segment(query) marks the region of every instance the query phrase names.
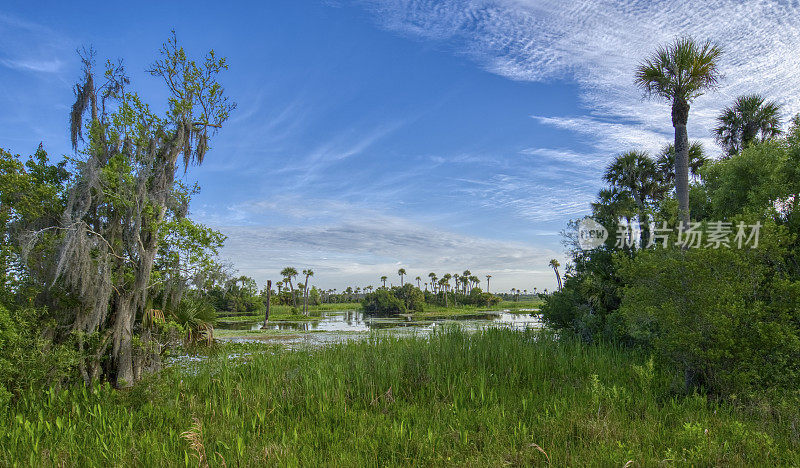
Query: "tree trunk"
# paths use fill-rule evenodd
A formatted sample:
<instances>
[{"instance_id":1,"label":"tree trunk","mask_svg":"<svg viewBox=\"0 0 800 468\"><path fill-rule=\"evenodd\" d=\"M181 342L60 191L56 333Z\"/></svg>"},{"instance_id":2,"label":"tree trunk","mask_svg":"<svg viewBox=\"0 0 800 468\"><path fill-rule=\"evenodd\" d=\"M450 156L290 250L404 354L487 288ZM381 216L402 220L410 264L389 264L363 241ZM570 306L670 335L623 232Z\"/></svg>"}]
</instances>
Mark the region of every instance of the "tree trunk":
<instances>
[{"instance_id":1,"label":"tree trunk","mask_svg":"<svg viewBox=\"0 0 800 468\"><path fill-rule=\"evenodd\" d=\"M688 225L690 219L689 204L688 160L688 136L685 124L679 124L675 126L675 138L676 158L675 160L676 192L679 208L679 219L683 221L684 225Z\"/></svg>"},{"instance_id":2,"label":"tree trunk","mask_svg":"<svg viewBox=\"0 0 800 468\"><path fill-rule=\"evenodd\" d=\"M687 128L689 105L684 99L677 98L673 101L672 112L672 122L675 130L674 134L675 158L675 177L676 195L678 202L679 214L679 218L687 227L690 219L689 202L688 152L689 146Z\"/></svg>"},{"instance_id":3,"label":"tree trunk","mask_svg":"<svg viewBox=\"0 0 800 468\"><path fill-rule=\"evenodd\" d=\"M271 300L271 284L272 286L271 280L267 280L266 289L267 287L267 295L265 315L264 324L262 328L267 328L268 320L269 320Z\"/></svg>"},{"instance_id":4,"label":"tree trunk","mask_svg":"<svg viewBox=\"0 0 800 468\"><path fill-rule=\"evenodd\" d=\"M309 315L308 308L308 276L306 276L305 280L303 293L304 295L304 310L303 308L304 315L308 316Z\"/></svg>"},{"instance_id":5,"label":"tree trunk","mask_svg":"<svg viewBox=\"0 0 800 468\"><path fill-rule=\"evenodd\" d=\"M133 364L132 336L133 322L135 318L132 301L133 298L129 292L123 296L119 296L115 302L115 312L113 357L116 369L116 386L120 388L132 386L135 379L134 375Z\"/></svg>"}]
</instances>

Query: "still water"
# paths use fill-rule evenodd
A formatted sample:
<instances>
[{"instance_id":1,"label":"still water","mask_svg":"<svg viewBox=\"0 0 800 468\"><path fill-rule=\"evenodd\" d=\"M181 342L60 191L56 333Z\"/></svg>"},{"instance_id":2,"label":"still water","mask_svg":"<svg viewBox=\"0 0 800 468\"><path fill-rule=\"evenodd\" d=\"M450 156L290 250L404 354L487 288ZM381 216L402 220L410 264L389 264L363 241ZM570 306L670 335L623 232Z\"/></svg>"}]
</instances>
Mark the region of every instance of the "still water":
<instances>
[{"instance_id":1,"label":"still water","mask_svg":"<svg viewBox=\"0 0 800 468\"><path fill-rule=\"evenodd\" d=\"M366 317L359 311L340 311L323 313L318 320L269 322L267 330L277 330L289 332L331 332L329 333L313 333L314 338L308 338L314 341L339 341L338 336L351 335L355 332L384 331L392 333L406 334L410 332L414 334L426 334L438 327L453 325L473 330L485 327L504 327L516 329L538 328L542 326L537 310L532 309L512 313L507 310L502 311L480 312L466 316L446 318L415 320L410 317ZM262 321L221 322L216 329L251 331L261 331L263 325ZM269 333L262 337L250 332L240 337L228 338L235 341L246 340L268 340ZM328 339L324 335L331 335Z\"/></svg>"}]
</instances>

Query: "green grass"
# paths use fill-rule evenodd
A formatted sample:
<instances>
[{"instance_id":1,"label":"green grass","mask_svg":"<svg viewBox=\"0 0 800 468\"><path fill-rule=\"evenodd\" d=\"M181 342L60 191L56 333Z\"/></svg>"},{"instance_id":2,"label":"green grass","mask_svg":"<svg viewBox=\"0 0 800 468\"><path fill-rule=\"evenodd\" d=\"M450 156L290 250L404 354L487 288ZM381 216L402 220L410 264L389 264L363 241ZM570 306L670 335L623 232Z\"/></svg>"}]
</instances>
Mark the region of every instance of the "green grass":
<instances>
[{"instance_id":1,"label":"green grass","mask_svg":"<svg viewBox=\"0 0 800 468\"><path fill-rule=\"evenodd\" d=\"M318 320L321 312L332 312L354 310L359 310L361 307L359 303L327 303L314 306L309 306L309 316L302 315L302 303L297 309L301 313L292 313L293 306L283 305L272 305L270 312L270 321L291 321ZM223 313L219 314L218 321L223 322L254 321L263 320L264 316L264 311L257 314L235 315L227 315Z\"/></svg>"},{"instance_id":2,"label":"green grass","mask_svg":"<svg viewBox=\"0 0 800 468\"><path fill-rule=\"evenodd\" d=\"M102 386L90 391L78 388L32 392L0 415L0 465L69 466L197 466L200 455L212 466L505 466L567 466L622 466L632 459L635 466L768 466L800 464L797 408L734 408L697 395L685 397L670 395L668 381L644 356L608 346L555 341L535 333L492 329L472 334L449 330L427 340L376 335L368 341L338 345L313 351L291 351L247 345L227 345L204 364L185 370L171 368L121 393Z\"/></svg>"},{"instance_id":3,"label":"green grass","mask_svg":"<svg viewBox=\"0 0 800 468\"><path fill-rule=\"evenodd\" d=\"M541 306L541 301L522 301L518 302L508 301L504 301L492 306L483 306L461 305L447 307L425 304L423 312L412 313L414 318L419 319L458 317L466 317L488 311L497 311L508 310L513 313L530 313L528 312L519 312L519 309L537 309Z\"/></svg>"}]
</instances>

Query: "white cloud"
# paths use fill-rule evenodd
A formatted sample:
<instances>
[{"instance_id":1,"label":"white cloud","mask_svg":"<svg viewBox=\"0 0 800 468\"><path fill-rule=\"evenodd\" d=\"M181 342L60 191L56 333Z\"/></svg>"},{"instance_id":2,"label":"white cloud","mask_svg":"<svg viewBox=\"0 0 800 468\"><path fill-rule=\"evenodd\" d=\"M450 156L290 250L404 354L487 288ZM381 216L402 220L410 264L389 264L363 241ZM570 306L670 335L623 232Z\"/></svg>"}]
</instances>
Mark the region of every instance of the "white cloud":
<instances>
[{"instance_id":1,"label":"white cloud","mask_svg":"<svg viewBox=\"0 0 800 468\"><path fill-rule=\"evenodd\" d=\"M62 36L45 27L35 23L25 21L0 13L0 65L13 70L28 72L53 74L60 72L63 68L64 63L62 59L67 50L66 42Z\"/></svg>"},{"instance_id":2,"label":"white cloud","mask_svg":"<svg viewBox=\"0 0 800 468\"><path fill-rule=\"evenodd\" d=\"M399 282L394 273L401 267L405 267L411 279L419 275L425 279L431 270L441 275L446 272L455 273L468 269L477 275L491 274L496 288L525 287L552 287L553 280L547 268L548 259L563 256L549 250L537 248L521 242L500 241L454 233L413 224L397 218L384 217L376 220L351 221L305 227L299 226L268 227L260 226L230 226L218 228L229 237L221 254L235 263L238 269L263 283L267 279L277 279L279 270L288 265L305 268L310 267L315 271L314 283L330 287L378 285L380 276L387 275L391 281Z\"/></svg>"},{"instance_id":3,"label":"white cloud","mask_svg":"<svg viewBox=\"0 0 800 468\"><path fill-rule=\"evenodd\" d=\"M550 288L555 284L546 263L552 258L563 259L563 255L548 249L535 247L528 243L497 240L457 233L385 213L373 207L334 200L316 199L305 200L288 196L242 203L230 210L237 214L226 219L198 218L223 232L229 238L220 254L234 263L238 269L262 283L267 279L276 279L280 269L291 264L298 268L311 267L315 272L314 282L328 288L334 287L378 285L380 276L387 275L393 282L398 268L405 267L412 279L418 275L426 278L429 271L454 273L469 269L475 274L493 274L492 284L499 288L528 287ZM269 225L252 224L253 220L274 218L278 216L290 219L285 224Z\"/></svg>"},{"instance_id":4,"label":"white cloud","mask_svg":"<svg viewBox=\"0 0 800 468\"><path fill-rule=\"evenodd\" d=\"M655 140L667 141L672 130L667 105L642 99L642 93L633 86L633 73L638 62L660 45L682 35L718 41L725 49L721 65L725 78L718 92L705 95L697 100L690 115L690 137L709 140L714 118L722 107L742 93L759 92L784 104L787 115L800 111L800 95L796 93L797 73L800 68L800 4L793 2L722 0L699 2L688 1L656 2L593 0L571 2L523 0L390 0L366 2L386 28L408 35L447 42L457 52L471 56L489 71L515 80L544 81L567 78L581 85L583 101L593 116L587 117L537 117L542 123L572 129L580 134L593 133L599 150L623 151L627 145L642 145L651 150Z\"/></svg>"}]
</instances>

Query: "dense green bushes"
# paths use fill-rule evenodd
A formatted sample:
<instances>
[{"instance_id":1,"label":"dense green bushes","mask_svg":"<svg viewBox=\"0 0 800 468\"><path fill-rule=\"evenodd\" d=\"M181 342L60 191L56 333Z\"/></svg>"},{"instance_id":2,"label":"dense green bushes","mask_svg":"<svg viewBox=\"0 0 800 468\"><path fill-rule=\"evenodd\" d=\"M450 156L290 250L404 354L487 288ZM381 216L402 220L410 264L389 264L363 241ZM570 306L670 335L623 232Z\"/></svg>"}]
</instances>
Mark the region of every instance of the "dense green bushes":
<instances>
[{"instance_id":1,"label":"dense green bushes","mask_svg":"<svg viewBox=\"0 0 800 468\"><path fill-rule=\"evenodd\" d=\"M458 305L463 306L488 307L496 305L501 301L500 297L487 293L483 293L480 288L475 287L470 290L469 295L462 292L446 292L442 291L435 293L428 291L423 292L412 284L408 283L400 287L394 287L390 289L379 289L366 295L361 304L366 315L380 315L384 316L395 315L408 312L423 312L426 303L441 307Z\"/></svg>"},{"instance_id":2,"label":"dense green bushes","mask_svg":"<svg viewBox=\"0 0 800 468\"><path fill-rule=\"evenodd\" d=\"M593 250L573 249L573 264L561 291L550 295L541 310L547 325L589 341L606 340L647 349L673 378L674 385L687 393L699 387L721 396L755 399L774 394L795 394L800 378L800 188L800 118L796 118L785 137L751 145L727 159L708 162L700 171L702 178L694 183L690 194L693 220L702 223L700 231L708 233L712 222L729 222L734 234L739 221L749 226L760 223L757 249L749 245L711 246L704 243L687 249L675 246L676 232L672 231L669 248L657 245L642 249L616 245L619 220L654 219L675 227L677 219L675 198L658 191L639 194L640 204L631 203L632 193L646 185L635 179L641 175L636 167L627 168L636 184L618 185L600 192L591 217L607 227L610 235L605 245ZM645 245L651 233L646 225L642 231Z\"/></svg>"},{"instance_id":3,"label":"dense green bushes","mask_svg":"<svg viewBox=\"0 0 800 468\"><path fill-rule=\"evenodd\" d=\"M365 315L384 316L398 315L404 313L408 310L404 301L397 297L394 292L386 289L379 289L366 295L361 304Z\"/></svg>"},{"instance_id":4,"label":"dense green bushes","mask_svg":"<svg viewBox=\"0 0 800 468\"><path fill-rule=\"evenodd\" d=\"M74 372L78 356L75 351L64 345L56 346L42 336L46 330L42 326L41 317L43 311L31 308L10 311L0 304L0 413L13 397L31 388L44 388L66 382L77 377Z\"/></svg>"},{"instance_id":5,"label":"dense green bushes","mask_svg":"<svg viewBox=\"0 0 800 468\"><path fill-rule=\"evenodd\" d=\"M783 278L775 268L781 246L768 243L783 240L767 233L759 249L659 249L641 252L635 258L619 257L619 272L624 281L622 304L617 313L623 318L627 332L635 342L653 351L666 367L673 370L678 383L688 388L701 387L720 395L761 392L774 388L796 390L800 377L800 313L796 306L799 299L800 283Z\"/></svg>"}]
</instances>

